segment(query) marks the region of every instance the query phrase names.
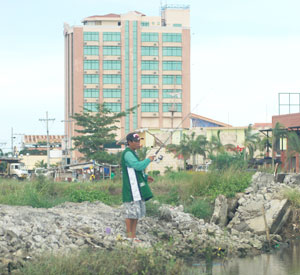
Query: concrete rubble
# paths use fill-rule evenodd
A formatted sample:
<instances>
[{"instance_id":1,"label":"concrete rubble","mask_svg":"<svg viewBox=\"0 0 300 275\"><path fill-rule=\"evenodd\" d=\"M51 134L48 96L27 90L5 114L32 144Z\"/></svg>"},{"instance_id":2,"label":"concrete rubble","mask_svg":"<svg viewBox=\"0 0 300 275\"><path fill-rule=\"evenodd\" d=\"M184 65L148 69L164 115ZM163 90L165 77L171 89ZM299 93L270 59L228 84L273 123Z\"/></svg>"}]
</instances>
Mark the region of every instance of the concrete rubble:
<instances>
[{"instance_id":1,"label":"concrete rubble","mask_svg":"<svg viewBox=\"0 0 300 275\"><path fill-rule=\"evenodd\" d=\"M271 234L272 242L280 242L282 238L278 234L285 223L289 214L290 208L288 201L282 198L281 193L282 188L297 188L300 181L291 177L284 179L282 183L275 182L272 175L257 172L253 177L251 186L233 202L228 202L224 196L220 196L215 200L216 207L210 223L184 212L183 206L173 207L166 205L160 206L158 217L146 217L139 222L137 233L139 238L144 241L139 245L146 247L165 242L173 245L165 245L169 253L182 257L188 257L200 255L207 249L218 251L224 251L230 255L246 255L260 252L267 244L264 214ZM122 207L113 208L100 202L84 202L82 203L65 203L49 209L40 209L24 206L16 206L0 205L0 267L4 268L10 265L23 262L45 251L62 251L66 252L87 247L92 247L102 249L112 249L119 245L130 245L130 241L125 238L125 227L122 215Z\"/></svg>"}]
</instances>

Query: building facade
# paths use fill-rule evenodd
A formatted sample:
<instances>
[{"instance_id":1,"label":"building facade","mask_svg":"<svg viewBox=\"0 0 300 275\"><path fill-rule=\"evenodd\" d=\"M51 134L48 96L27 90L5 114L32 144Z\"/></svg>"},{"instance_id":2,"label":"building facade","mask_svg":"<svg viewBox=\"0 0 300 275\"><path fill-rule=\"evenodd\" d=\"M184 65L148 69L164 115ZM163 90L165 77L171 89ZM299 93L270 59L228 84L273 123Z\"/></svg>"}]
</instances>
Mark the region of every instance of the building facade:
<instances>
[{"instance_id":1,"label":"building facade","mask_svg":"<svg viewBox=\"0 0 300 275\"><path fill-rule=\"evenodd\" d=\"M128 132L141 128L174 128L183 121L181 128L189 128L190 121L183 119L190 114L190 39L189 6L163 6L161 10L161 16L148 16L136 11L123 14L112 14L92 16L82 19L83 26L74 26L64 25L65 53L65 133L69 140L69 146L71 146L71 137L76 135L74 122L70 119L73 114L85 111L96 112L99 104L103 104L113 112L124 111L135 106L139 106L135 112L122 118L118 125L117 140L125 136Z\"/></svg>"}]
</instances>

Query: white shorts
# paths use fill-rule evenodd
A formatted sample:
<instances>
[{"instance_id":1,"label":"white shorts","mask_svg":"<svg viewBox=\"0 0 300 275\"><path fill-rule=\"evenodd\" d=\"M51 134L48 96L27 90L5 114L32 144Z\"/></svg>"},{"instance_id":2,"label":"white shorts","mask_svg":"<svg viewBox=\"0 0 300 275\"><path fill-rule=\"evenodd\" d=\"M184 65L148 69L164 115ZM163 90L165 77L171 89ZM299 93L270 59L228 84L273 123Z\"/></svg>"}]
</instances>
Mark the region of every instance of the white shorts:
<instances>
[{"instance_id":1,"label":"white shorts","mask_svg":"<svg viewBox=\"0 0 300 275\"><path fill-rule=\"evenodd\" d=\"M126 202L122 205L124 205L124 217L130 219L139 219L145 216L146 214L146 210L145 201L141 200L138 201Z\"/></svg>"}]
</instances>

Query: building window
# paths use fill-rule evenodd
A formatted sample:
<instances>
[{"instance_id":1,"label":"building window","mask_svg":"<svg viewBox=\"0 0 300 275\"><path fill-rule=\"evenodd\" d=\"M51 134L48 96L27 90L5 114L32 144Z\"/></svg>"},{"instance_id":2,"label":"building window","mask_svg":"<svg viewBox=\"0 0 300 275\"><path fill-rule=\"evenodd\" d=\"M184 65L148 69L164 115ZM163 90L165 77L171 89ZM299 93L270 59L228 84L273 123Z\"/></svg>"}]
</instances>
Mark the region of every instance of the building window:
<instances>
[{"instance_id":1,"label":"building window","mask_svg":"<svg viewBox=\"0 0 300 275\"><path fill-rule=\"evenodd\" d=\"M182 37L181 33L163 33L163 42L182 42Z\"/></svg>"},{"instance_id":2,"label":"building window","mask_svg":"<svg viewBox=\"0 0 300 275\"><path fill-rule=\"evenodd\" d=\"M84 89L84 98L99 98L99 89Z\"/></svg>"},{"instance_id":3,"label":"building window","mask_svg":"<svg viewBox=\"0 0 300 275\"><path fill-rule=\"evenodd\" d=\"M115 46L103 46L103 55L106 56L117 56L121 55L121 47Z\"/></svg>"},{"instance_id":4,"label":"building window","mask_svg":"<svg viewBox=\"0 0 300 275\"><path fill-rule=\"evenodd\" d=\"M182 24L173 24L173 27L182 27Z\"/></svg>"},{"instance_id":5,"label":"building window","mask_svg":"<svg viewBox=\"0 0 300 275\"><path fill-rule=\"evenodd\" d=\"M163 84L168 85L172 84L181 85L182 83L182 76L180 75L163 75Z\"/></svg>"},{"instance_id":6,"label":"building window","mask_svg":"<svg viewBox=\"0 0 300 275\"><path fill-rule=\"evenodd\" d=\"M84 38L84 41L99 41L99 33L97 32L84 32L83 34Z\"/></svg>"},{"instance_id":7,"label":"building window","mask_svg":"<svg viewBox=\"0 0 300 275\"><path fill-rule=\"evenodd\" d=\"M172 109L174 105L175 108L173 108L177 111L175 112L182 112L182 104L180 103L163 103L163 112L170 112L170 109Z\"/></svg>"},{"instance_id":8,"label":"building window","mask_svg":"<svg viewBox=\"0 0 300 275\"><path fill-rule=\"evenodd\" d=\"M158 112L159 110L159 104L157 103L142 103L141 106L141 111L144 112Z\"/></svg>"},{"instance_id":9,"label":"building window","mask_svg":"<svg viewBox=\"0 0 300 275\"><path fill-rule=\"evenodd\" d=\"M141 33L141 42L158 42L158 33L150 33L145 32Z\"/></svg>"},{"instance_id":10,"label":"building window","mask_svg":"<svg viewBox=\"0 0 300 275\"><path fill-rule=\"evenodd\" d=\"M182 90L180 89L163 89L163 98L182 98Z\"/></svg>"},{"instance_id":11,"label":"building window","mask_svg":"<svg viewBox=\"0 0 300 275\"><path fill-rule=\"evenodd\" d=\"M163 70L168 70L172 71L170 70L181 71L182 69L182 62L180 61L163 61Z\"/></svg>"},{"instance_id":12,"label":"building window","mask_svg":"<svg viewBox=\"0 0 300 275\"><path fill-rule=\"evenodd\" d=\"M121 90L119 89L103 89L103 97L106 98L120 98L121 96Z\"/></svg>"},{"instance_id":13,"label":"building window","mask_svg":"<svg viewBox=\"0 0 300 275\"><path fill-rule=\"evenodd\" d=\"M149 22L141 22L141 26L144 27L148 27L149 26Z\"/></svg>"},{"instance_id":14,"label":"building window","mask_svg":"<svg viewBox=\"0 0 300 275\"><path fill-rule=\"evenodd\" d=\"M159 67L159 65L158 61L141 61L141 70L153 70L158 71Z\"/></svg>"},{"instance_id":15,"label":"building window","mask_svg":"<svg viewBox=\"0 0 300 275\"><path fill-rule=\"evenodd\" d=\"M84 84L99 84L99 74L85 74L84 77Z\"/></svg>"},{"instance_id":16,"label":"building window","mask_svg":"<svg viewBox=\"0 0 300 275\"><path fill-rule=\"evenodd\" d=\"M159 78L158 76L154 75L142 75L141 78L141 84L158 84Z\"/></svg>"},{"instance_id":17,"label":"building window","mask_svg":"<svg viewBox=\"0 0 300 275\"><path fill-rule=\"evenodd\" d=\"M163 56L182 56L182 48L180 47L163 47Z\"/></svg>"},{"instance_id":18,"label":"building window","mask_svg":"<svg viewBox=\"0 0 300 275\"><path fill-rule=\"evenodd\" d=\"M121 104L119 103L115 103L105 102L104 105L104 107L112 112L121 112Z\"/></svg>"},{"instance_id":19,"label":"building window","mask_svg":"<svg viewBox=\"0 0 300 275\"><path fill-rule=\"evenodd\" d=\"M103 41L121 41L121 33L119 32L103 32Z\"/></svg>"},{"instance_id":20,"label":"building window","mask_svg":"<svg viewBox=\"0 0 300 275\"><path fill-rule=\"evenodd\" d=\"M109 74L104 74L103 77L103 84L120 84L121 82L121 75Z\"/></svg>"},{"instance_id":21,"label":"building window","mask_svg":"<svg viewBox=\"0 0 300 275\"><path fill-rule=\"evenodd\" d=\"M91 55L98 56L99 54L99 47L97 46L84 46L84 55Z\"/></svg>"},{"instance_id":22,"label":"building window","mask_svg":"<svg viewBox=\"0 0 300 275\"><path fill-rule=\"evenodd\" d=\"M84 60L84 70L99 70L99 60Z\"/></svg>"},{"instance_id":23,"label":"building window","mask_svg":"<svg viewBox=\"0 0 300 275\"><path fill-rule=\"evenodd\" d=\"M121 70L121 61L117 60L103 60L103 70Z\"/></svg>"},{"instance_id":24,"label":"building window","mask_svg":"<svg viewBox=\"0 0 300 275\"><path fill-rule=\"evenodd\" d=\"M158 56L158 47L148 47L144 46L142 47L141 48L141 55L144 56Z\"/></svg>"},{"instance_id":25,"label":"building window","mask_svg":"<svg viewBox=\"0 0 300 275\"><path fill-rule=\"evenodd\" d=\"M144 98L158 98L158 90L156 89L142 89L141 92L141 97Z\"/></svg>"},{"instance_id":26,"label":"building window","mask_svg":"<svg viewBox=\"0 0 300 275\"><path fill-rule=\"evenodd\" d=\"M98 112L99 110L99 105L98 103L86 102L88 103L84 103L84 112Z\"/></svg>"}]
</instances>

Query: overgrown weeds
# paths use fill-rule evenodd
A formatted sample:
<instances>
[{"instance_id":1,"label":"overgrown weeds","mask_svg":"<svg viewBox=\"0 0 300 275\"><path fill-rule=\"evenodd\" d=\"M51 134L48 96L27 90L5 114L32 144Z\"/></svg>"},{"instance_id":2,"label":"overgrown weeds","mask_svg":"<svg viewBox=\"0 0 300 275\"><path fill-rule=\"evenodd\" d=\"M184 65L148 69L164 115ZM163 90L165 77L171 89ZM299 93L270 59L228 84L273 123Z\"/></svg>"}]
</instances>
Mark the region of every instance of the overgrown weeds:
<instances>
[{"instance_id":1,"label":"overgrown weeds","mask_svg":"<svg viewBox=\"0 0 300 275\"><path fill-rule=\"evenodd\" d=\"M150 185L154 194L154 199L159 203L154 205L152 200L147 203L147 209L148 215L157 215L160 204L169 204L175 206L184 205L185 211L194 215L199 218L208 219L212 211L212 204L214 200L218 195L222 194L228 197L233 197L236 192L241 192L250 185L252 173L241 170L228 169L223 171L197 172L189 172L185 171L177 172L172 171L163 176L156 176L155 181ZM64 202L100 201L108 205L119 205L122 203L121 198L122 183L120 181L105 180L97 182L56 182L50 181L44 178L39 178L35 181L31 182L26 181L22 182L0 179L0 204L19 205L28 205L34 207L41 207L48 208Z\"/></svg>"},{"instance_id":2,"label":"overgrown weeds","mask_svg":"<svg viewBox=\"0 0 300 275\"><path fill-rule=\"evenodd\" d=\"M120 247L111 251L105 250L95 250L89 249L78 252L69 253L68 255L60 255L46 254L26 263L24 267L19 270L16 274L29 275L33 275L46 274L50 275L63 274L83 275L102 274L109 275L122 274L126 275L133 274L171 274L175 275L180 274L185 274L186 268L182 260L172 257L170 258L165 255L163 251L155 248L145 249L134 247Z\"/></svg>"}]
</instances>

